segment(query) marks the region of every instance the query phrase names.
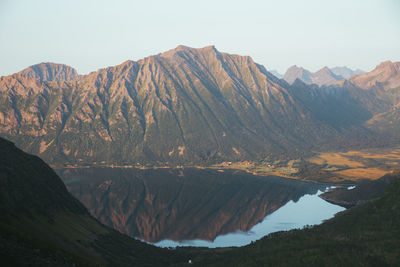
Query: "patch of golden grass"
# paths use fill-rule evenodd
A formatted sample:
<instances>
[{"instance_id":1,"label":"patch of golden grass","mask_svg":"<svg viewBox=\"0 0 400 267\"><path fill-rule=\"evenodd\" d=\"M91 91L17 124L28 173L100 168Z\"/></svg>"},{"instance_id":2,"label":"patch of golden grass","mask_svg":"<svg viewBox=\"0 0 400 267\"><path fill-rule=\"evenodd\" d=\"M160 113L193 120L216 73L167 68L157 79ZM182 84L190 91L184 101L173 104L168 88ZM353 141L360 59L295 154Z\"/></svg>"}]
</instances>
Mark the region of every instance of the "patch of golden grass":
<instances>
[{"instance_id":1,"label":"patch of golden grass","mask_svg":"<svg viewBox=\"0 0 400 267\"><path fill-rule=\"evenodd\" d=\"M363 163L353 160L350 159L344 156L340 153L323 153L319 155L319 158L313 158L311 159L315 161L313 162L325 162L330 165L343 166L347 166L352 168L363 167L364 165Z\"/></svg>"},{"instance_id":2,"label":"patch of golden grass","mask_svg":"<svg viewBox=\"0 0 400 267\"><path fill-rule=\"evenodd\" d=\"M318 165L322 165L325 164L325 160L319 157L314 157L307 160L310 162Z\"/></svg>"},{"instance_id":3,"label":"patch of golden grass","mask_svg":"<svg viewBox=\"0 0 400 267\"><path fill-rule=\"evenodd\" d=\"M396 160L400 160L400 155L391 153L389 154L371 154L363 156L366 158L377 159L383 159Z\"/></svg>"},{"instance_id":4,"label":"patch of golden grass","mask_svg":"<svg viewBox=\"0 0 400 267\"><path fill-rule=\"evenodd\" d=\"M361 151L347 151L349 152L340 153L347 156L359 156L363 157L366 153Z\"/></svg>"},{"instance_id":5,"label":"patch of golden grass","mask_svg":"<svg viewBox=\"0 0 400 267\"><path fill-rule=\"evenodd\" d=\"M334 174L355 180L362 179L370 179L374 180L379 178L386 174L388 172L377 168L355 168L353 169L349 169L335 172Z\"/></svg>"}]
</instances>

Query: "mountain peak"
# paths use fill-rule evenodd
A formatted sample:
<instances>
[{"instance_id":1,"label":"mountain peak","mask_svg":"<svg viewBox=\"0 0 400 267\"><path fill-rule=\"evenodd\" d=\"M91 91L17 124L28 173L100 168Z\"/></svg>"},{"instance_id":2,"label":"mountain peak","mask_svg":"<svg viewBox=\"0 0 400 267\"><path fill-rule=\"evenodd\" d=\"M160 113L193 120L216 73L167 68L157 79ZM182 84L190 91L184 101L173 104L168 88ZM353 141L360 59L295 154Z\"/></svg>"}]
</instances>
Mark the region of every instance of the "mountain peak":
<instances>
[{"instance_id":1,"label":"mountain peak","mask_svg":"<svg viewBox=\"0 0 400 267\"><path fill-rule=\"evenodd\" d=\"M48 62L44 62L37 64L33 65L25 69L18 73L16 73L24 77L38 79L42 81L64 81L77 79L79 75L75 69L67 65Z\"/></svg>"},{"instance_id":2,"label":"mountain peak","mask_svg":"<svg viewBox=\"0 0 400 267\"><path fill-rule=\"evenodd\" d=\"M388 61L384 61L380 63L377 67L377 68L382 67L389 66L393 64L394 63L390 60L386 60Z\"/></svg>"},{"instance_id":3,"label":"mountain peak","mask_svg":"<svg viewBox=\"0 0 400 267\"><path fill-rule=\"evenodd\" d=\"M283 78L285 80L289 83L293 85L297 78L301 80L307 84L316 84L320 86L327 85L336 84L336 82L342 80L343 77L335 74L326 66L316 72L313 73L301 67L294 65L288 69Z\"/></svg>"},{"instance_id":4,"label":"mountain peak","mask_svg":"<svg viewBox=\"0 0 400 267\"><path fill-rule=\"evenodd\" d=\"M369 72L362 74L353 76L350 81L360 87L365 89L376 88L376 87L386 89L384 90L400 87L400 62L393 62L389 60L381 63L373 70Z\"/></svg>"},{"instance_id":5,"label":"mountain peak","mask_svg":"<svg viewBox=\"0 0 400 267\"><path fill-rule=\"evenodd\" d=\"M314 73L315 74L317 75L320 74L334 75L330 69L326 66L322 68Z\"/></svg>"},{"instance_id":6,"label":"mountain peak","mask_svg":"<svg viewBox=\"0 0 400 267\"><path fill-rule=\"evenodd\" d=\"M338 66L330 69L336 75L341 76L345 79L349 79L351 77L355 75L364 73L364 71L359 69L354 70L346 66L341 66L343 67Z\"/></svg>"},{"instance_id":7,"label":"mountain peak","mask_svg":"<svg viewBox=\"0 0 400 267\"><path fill-rule=\"evenodd\" d=\"M181 52L190 52L188 51L197 52L210 52L217 51L217 50L214 45L212 45L200 48L194 48L182 45L178 45L176 48L172 49L169 50L159 54L159 56L166 57L172 57L177 54Z\"/></svg>"},{"instance_id":8,"label":"mountain peak","mask_svg":"<svg viewBox=\"0 0 400 267\"><path fill-rule=\"evenodd\" d=\"M287 81L288 83L292 84L296 81L295 80L299 78L300 79L304 82L307 83L312 83L311 74L309 71L301 67L296 66L298 65L293 65L287 70L283 77L283 79Z\"/></svg>"}]
</instances>

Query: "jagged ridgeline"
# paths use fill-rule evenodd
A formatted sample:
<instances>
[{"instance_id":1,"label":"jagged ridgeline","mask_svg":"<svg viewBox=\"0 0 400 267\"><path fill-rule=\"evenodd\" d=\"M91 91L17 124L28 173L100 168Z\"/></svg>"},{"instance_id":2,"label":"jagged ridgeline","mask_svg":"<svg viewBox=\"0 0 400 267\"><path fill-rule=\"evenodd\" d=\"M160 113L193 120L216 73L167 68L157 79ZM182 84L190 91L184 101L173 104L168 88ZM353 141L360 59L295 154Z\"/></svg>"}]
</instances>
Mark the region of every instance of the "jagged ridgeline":
<instances>
[{"instance_id":1,"label":"jagged ridgeline","mask_svg":"<svg viewBox=\"0 0 400 267\"><path fill-rule=\"evenodd\" d=\"M127 61L120 65L99 70L86 75L78 75L74 69L60 64L44 63L30 67L16 74L0 78L0 135L13 141L24 150L40 156L53 165L102 163L127 164L206 164L228 160L250 160L281 156L297 157L311 149L344 145L341 139L353 145L371 139L371 133L363 128L334 123L319 114L319 110L310 109L310 103L315 106L314 94L305 95L293 86L267 72L264 67L255 63L250 57L234 55L219 52L213 46L197 49L180 46L175 49L137 61ZM360 106L357 100L349 99L346 108L356 109L354 113L365 122L372 115ZM327 93L319 91L321 98L333 108L331 91Z\"/></svg>"}]
</instances>

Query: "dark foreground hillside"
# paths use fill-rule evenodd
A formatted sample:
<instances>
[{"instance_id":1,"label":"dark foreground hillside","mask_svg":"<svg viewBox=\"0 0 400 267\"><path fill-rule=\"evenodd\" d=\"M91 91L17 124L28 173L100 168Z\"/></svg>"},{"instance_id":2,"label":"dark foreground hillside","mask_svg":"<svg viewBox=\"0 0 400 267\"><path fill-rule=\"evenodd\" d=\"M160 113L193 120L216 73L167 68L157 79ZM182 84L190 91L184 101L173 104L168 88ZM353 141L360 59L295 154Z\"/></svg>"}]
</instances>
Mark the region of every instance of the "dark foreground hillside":
<instances>
[{"instance_id":1,"label":"dark foreground hillside","mask_svg":"<svg viewBox=\"0 0 400 267\"><path fill-rule=\"evenodd\" d=\"M381 198L350 209L338 215L333 219L313 228L272 234L248 246L240 248L207 249L195 248L177 249L171 250L158 248L130 238L104 226L88 214L87 209L68 193L63 183L50 167L37 157L26 154L7 141L0 139L0 258L1 266L174 266L185 266L190 258L196 266L400 266L400 179L396 179L389 186ZM400 172L396 172L391 175L400 178Z\"/></svg>"},{"instance_id":2,"label":"dark foreground hillside","mask_svg":"<svg viewBox=\"0 0 400 267\"><path fill-rule=\"evenodd\" d=\"M383 196L379 199L350 209L338 215L334 218L318 226L308 229L274 233L248 246L225 252L217 253L206 259L197 259L199 265L218 266L400 266L400 179L395 179L388 187ZM400 178L400 170L391 175Z\"/></svg>"},{"instance_id":3,"label":"dark foreground hillside","mask_svg":"<svg viewBox=\"0 0 400 267\"><path fill-rule=\"evenodd\" d=\"M0 138L0 260L1 266L127 266L166 266L184 262L187 262L187 257L181 252L158 248L130 238L102 225L90 215L82 204L69 194L61 180L52 169L36 156L29 155L16 148L13 144Z\"/></svg>"}]
</instances>

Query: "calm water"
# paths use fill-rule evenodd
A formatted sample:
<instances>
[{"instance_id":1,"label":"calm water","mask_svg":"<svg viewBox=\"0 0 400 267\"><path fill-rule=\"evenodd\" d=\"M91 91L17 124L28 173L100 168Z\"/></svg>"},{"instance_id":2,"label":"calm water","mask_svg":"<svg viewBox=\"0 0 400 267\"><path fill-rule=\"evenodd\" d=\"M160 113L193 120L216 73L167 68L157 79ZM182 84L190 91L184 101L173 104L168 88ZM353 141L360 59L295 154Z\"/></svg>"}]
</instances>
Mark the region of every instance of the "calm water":
<instances>
[{"instance_id":1,"label":"calm water","mask_svg":"<svg viewBox=\"0 0 400 267\"><path fill-rule=\"evenodd\" d=\"M345 210L343 207L331 204L317 196L323 191L318 191L318 193L313 195L306 195L302 197L297 202L291 201L276 211L271 214L266 216L261 222L252 227L250 231L246 232L238 231L237 232L224 235L217 236L215 240L211 241L199 240L186 240L182 241L164 240L153 244L162 247L191 246L203 246L213 248L218 247L239 246L243 246L259 239L268 234L279 231L283 231L302 228L308 225L314 225L322 223L323 221L333 217L338 212Z\"/></svg>"},{"instance_id":2,"label":"calm water","mask_svg":"<svg viewBox=\"0 0 400 267\"><path fill-rule=\"evenodd\" d=\"M317 184L274 177L261 177L241 172L229 170L224 171L193 169L162 169L148 170L117 168L58 169L58 171L69 191L87 207L91 214L103 223L131 236L162 247L193 246L221 247L246 245L272 232L300 228L306 225L314 225L332 217L336 213L344 209L324 201L317 195L327 188Z\"/></svg>"}]
</instances>

